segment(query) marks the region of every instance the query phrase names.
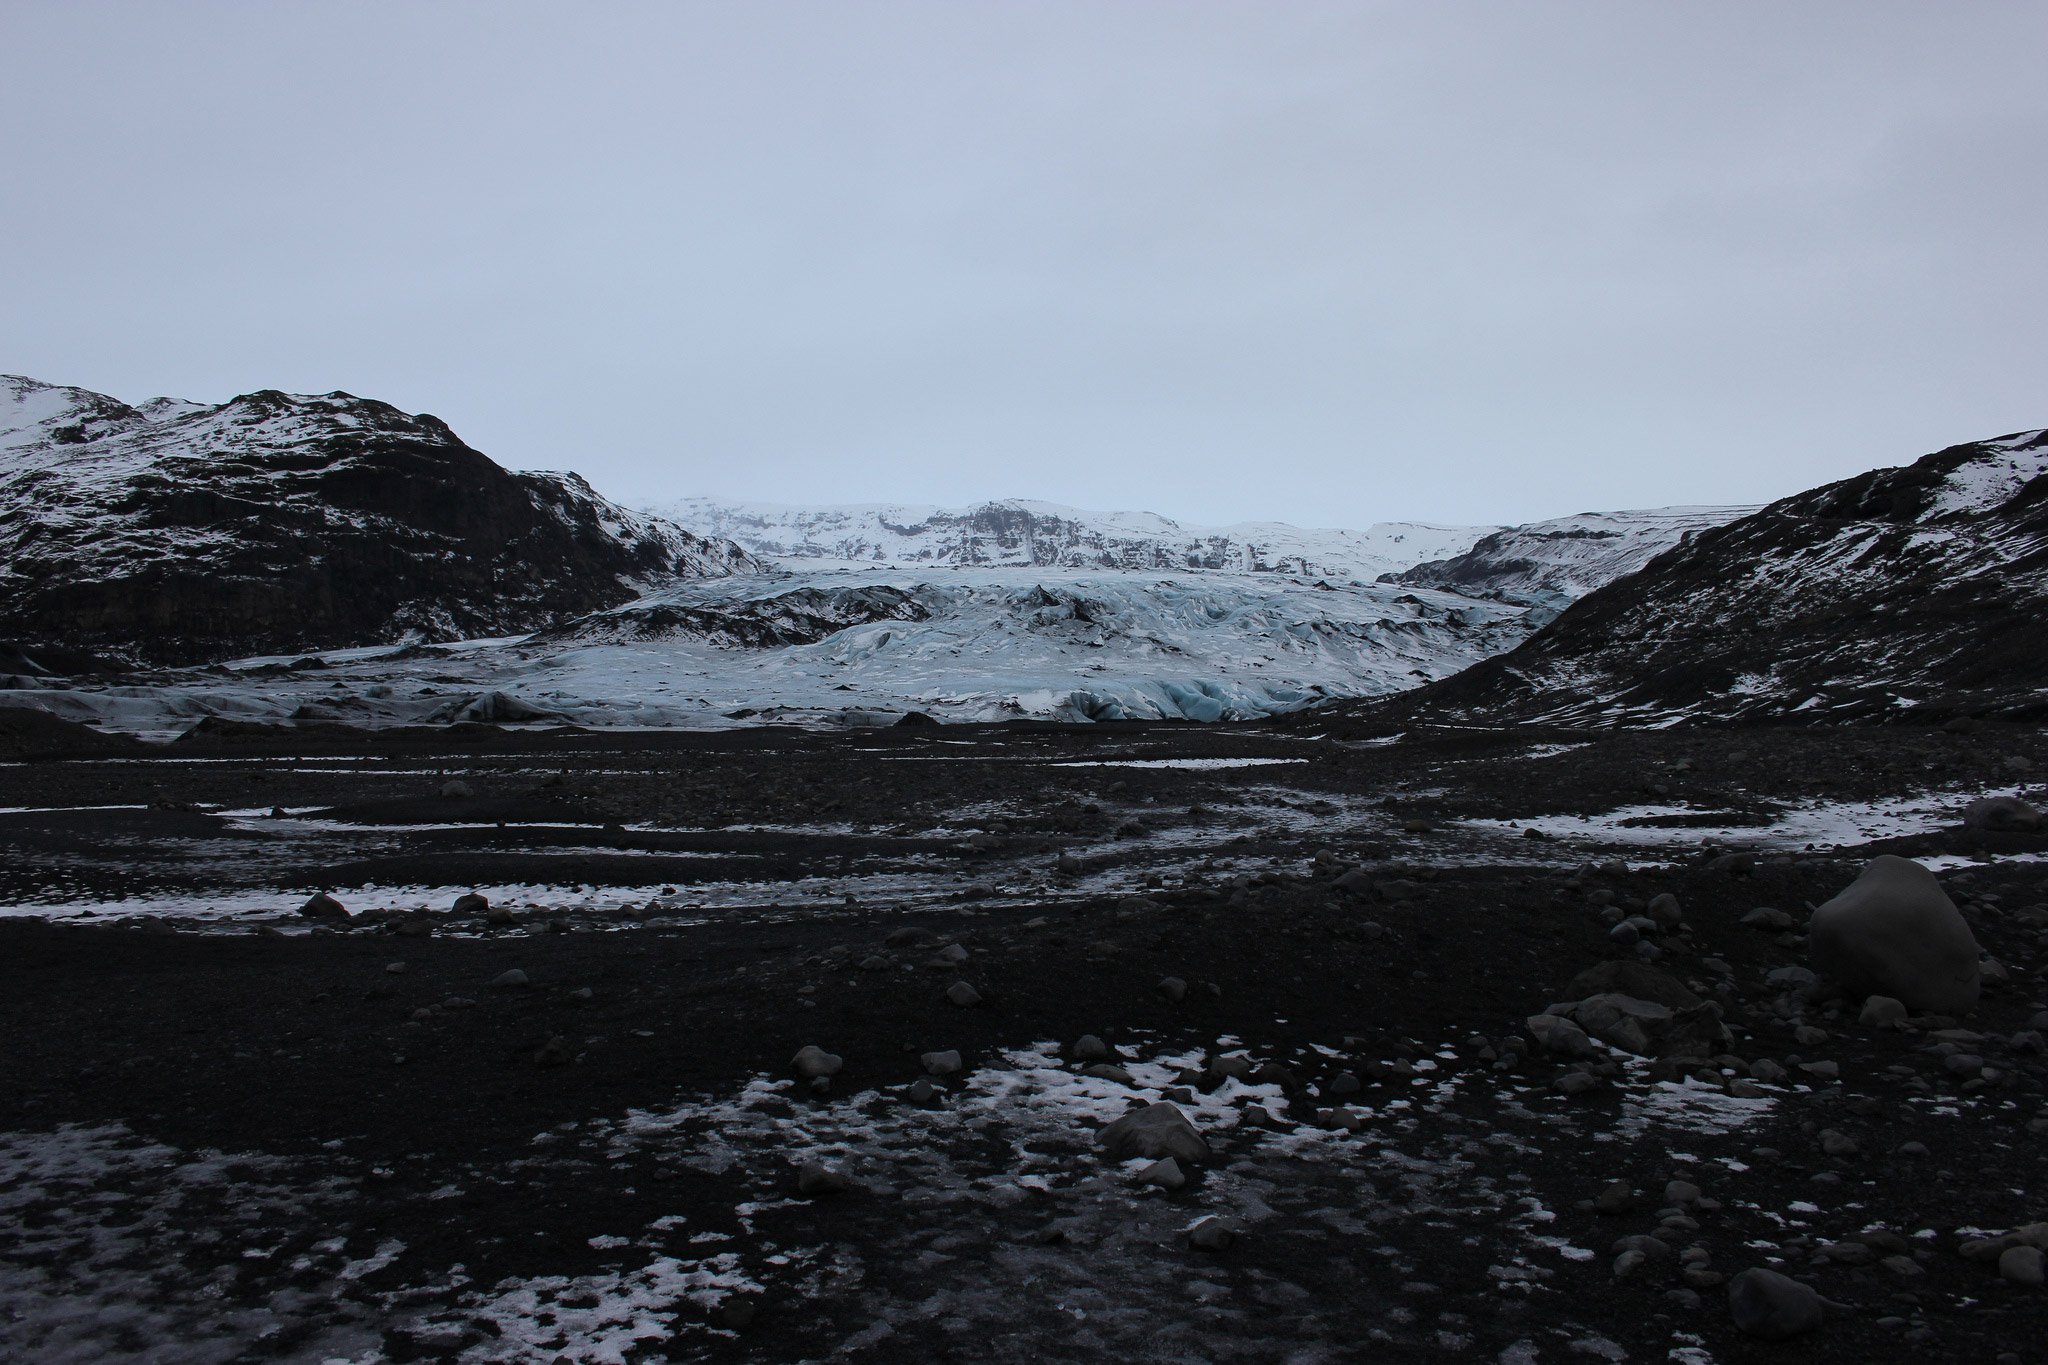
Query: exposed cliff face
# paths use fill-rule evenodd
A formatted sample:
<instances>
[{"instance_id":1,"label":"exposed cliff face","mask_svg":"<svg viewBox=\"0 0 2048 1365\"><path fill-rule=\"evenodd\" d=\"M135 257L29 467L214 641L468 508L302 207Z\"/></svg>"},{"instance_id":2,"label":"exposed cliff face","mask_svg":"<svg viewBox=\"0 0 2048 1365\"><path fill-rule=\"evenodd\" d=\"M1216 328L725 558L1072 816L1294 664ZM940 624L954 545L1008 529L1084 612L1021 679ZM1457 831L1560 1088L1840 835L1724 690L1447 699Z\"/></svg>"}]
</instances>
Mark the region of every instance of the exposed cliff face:
<instances>
[{"instance_id":1,"label":"exposed cliff face","mask_svg":"<svg viewBox=\"0 0 2048 1365\"><path fill-rule=\"evenodd\" d=\"M1692 538L1581 601L1514 651L1387 705L1401 713L1645 725L1709 719L1859 720L1965 714L2048 716L2048 433L2033 431L1945 449L1904 468L1879 470L1795 496Z\"/></svg>"},{"instance_id":2,"label":"exposed cliff face","mask_svg":"<svg viewBox=\"0 0 2048 1365\"><path fill-rule=\"evenodd\" d=\"M263 390L214 407L161 399L137 408L89 391L0 377L0 603L15 642L109 651L147 662L192 662L229 655L524 632L625 602L644 590L687 578L759 571L763 566L729 542L711 541L605 501L575 475L509 473L464 443L439 419L340 393L308 397Z\"/></svg>"}]
</instances>

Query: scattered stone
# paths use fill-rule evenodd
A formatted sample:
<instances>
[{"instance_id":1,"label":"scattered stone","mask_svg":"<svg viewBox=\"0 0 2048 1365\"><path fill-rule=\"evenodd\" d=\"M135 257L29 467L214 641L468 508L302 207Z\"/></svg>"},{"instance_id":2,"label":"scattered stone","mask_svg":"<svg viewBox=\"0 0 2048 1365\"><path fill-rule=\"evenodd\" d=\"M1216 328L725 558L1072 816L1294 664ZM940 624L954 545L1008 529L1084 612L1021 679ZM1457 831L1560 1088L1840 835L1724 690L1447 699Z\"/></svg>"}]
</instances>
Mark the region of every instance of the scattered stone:
<instances>
[{"instance_id":1,"label":"scattered stone","mask_svg":"<svg viewBox=\"0 0 2048 1365\"><path fill-rule=\"evenodd\" d=\"M1811 955L1816 966L1854 995L1885 994L1919 1010L1961 1015L1975 1007L1980 991L1979 948L1969 927L1931 872L1916 862L1892 855L1881 855L1869 862L1854 884L1815 911L1810 928Z\"/></svg>"},{"instance_id":2,"label":"scattered stone","mask_svg":"<svg viewBox=\"0 0 2048 1365\"><path fill-rule=\"evenodd\" d=\"M1531 1036L1544 1051L1556 1056L1578 1058L1592 1055L1592 1044L1585 1032L1575 1023L1559 1015L1539 1014L1527 1018L1525 1024Z\"/></svg>"},{"instance_id":3,"label":"scattered stone","mask_svg":"<svg viewBox=\"0 0 2048 1365\"><path fill-rule=\"evenodd\" d=\"M1851 1137L1835 1129L1823 1129L1817 1137L1823 1154L1833 1158L1852 1158L1860 1155L1860 1145Z\"/></svg>"},{"instance_id":4,"label":"scattered stone","mask_svg":"<svg viewBox=\"0 0 2048 1365\"><path fill-rule=\"evenodd\" d=\"M804 1045L792 1058L791 1067L796 1076L804 1080L835 1076L843 1068L843 1058L826 1052L814 1045Z\"/></svg>"},{"instance_id":5,"label":"scattered stone","mask_svg":"<svg viewBox=\"0 0 2048 1365\"><path fill-rule=\"evenodd\" d=\"M797 1183L799 1194L813 1198L848 1192L853 1188L852 1180L843 1172L817 1163L806 1163L799 1168Z\"/></svg>"},{"instance_id":6,"label":"scattered stone","mask_svg":"<svg viewBox=\"0 0 2048 1365\"><path fill-rule=\"evenodd\" d=\"M1168 976L1157 983L1155 989L1170 1002L1179 1003L1185 998L1188 990L1188 983L1180 977Z\"/></svg>"},{"instance_id":7,"label":"scattered stone","mask_svg":"<svg viewBox=\"0 0 2048 1365\"><path fill-rule=\"evenodd\" d=\"M304 917L318 919L348 919L349 914L340 902L324 892L317 893L301 906L298 913Z\"/></svg>"},{"instance_id":8,"label":"scattered stone","mask_svg":"<svg viewBox=\"0 0 2048 1365\"><path fill-rule=\"evenodd\" d=\"M1140 1185L1155 1186L1170 1191L1180 1190L1188 1184L1188 1178L1174 1158L1166 1157L1151 1164L1139 1173L1137 1181Z\"/></svg>"},{"instance_id":9,"label":"scattered stone","mask_svg":"<svg viewBox=\"0 0 2048 1365\"><path fill-rule=\"evenodd\" d=\"M1635 1204L1635 1190L1625 1181L1615 1181L1606 1186L1593 1201L1595 1207L1601 1214L1616 1215L1629 1211Z\"/></svg>"},{"instance_id":10,"label":"scattered stone","mask_svg":"<svg viewBox=\"0 0 2048 1365\"><path fill-rule=\"evenodd\" d=\"M982 996L972 985L964 981L958 981L945 992L945 999L958 1008L970 1008L982 1003Z\"/></svg>"},{"instance_id":11,"label":"scattered stone","mask_svg":"<svg viewBox=\"0 0 2048 1365\"><path fill-rule=\"evenodd\" d=\"M1728 1286L1730 1310L1739 1331L1768 1340L1778 1340L1812 1331L1822 1325L1823 1301L1814 1288L1777 1272L1762 1268L1750 1268L1735 1276Z\"/></svg>"},{"instance_id":12,"label":"scattered stone","mask_svg":"<svg viewBox=\"0 0 2048 1365\"><path fill-rule=\"evenodd\" d=\"M1980 799L1966 807L1962 819L1965 828L1990 832L2012 832L2025 833L2038 832L2042 827L2042 813L2028 802L2013 796L2000 796Z\"/></svg>"},{"instance_id":13,"label":"scattered stone","mask_svg":"<svg viewBox=\"0 0 2048 1365\"><path fill-rule=\"evenodd\" d=\"M2001 1278L2011 1284L2028 1287L2041 1287L2048 1276L2048 1265L2044 1265L2044 1252L2035 1246L2013 1246L2003 1251L1998 1258L1998 1271Z\"/></svg>"},{"instance_id":14,"label":"scattered stone","mask_svg":"<svg viewBox=\"0 0 2048 1365\"><path fill-rule=\"evenodd\" d=\"M1567 989L1574 999L1582 1000L1597 995L1616 995L1661 1006L1674 1012L1696 1008L1704 1002L1669 973L1637 961L1618 959L1603 962L1576 975Z\"/></svg>"},{"instance_id":15,"label":"scattered stone","mask_svg":"<svg viewBox=\"0 0 2048 1365\"><path fill-rule=\"evenodd\" d=\"M1118 1160L1172 1157L1181 1162L1200 1165L1209 1162L1213 1155L1208 1144L1178 1107L1164 1102L1157 1102L1127 1114L1104 1127L1097 1135L1097 1142Z\"/></svg>"},{"instance_id":16,"label":"scattered stone","mask_svg":"<svg viewBox=\"0 0 2048 1365\"><path fill-rule=\"evenodd\" d=\"M530 977L521 969L514 968L506 971L494 978L491 983L494 986L508 988L522 988L530 985Z\"/></svg>"},{"instance_id":17,"label":"scattered stone","mask_svg":"<svg viewBox=\"0 0 2048 1365\"><path fill-rule=\"evenodd\" d=\"M929 1052L921 1055L920 1062L930 1076L946 1078L963 1070L963 1060L961 1054L955 1050Z\"/></svg>"}]
</instances>

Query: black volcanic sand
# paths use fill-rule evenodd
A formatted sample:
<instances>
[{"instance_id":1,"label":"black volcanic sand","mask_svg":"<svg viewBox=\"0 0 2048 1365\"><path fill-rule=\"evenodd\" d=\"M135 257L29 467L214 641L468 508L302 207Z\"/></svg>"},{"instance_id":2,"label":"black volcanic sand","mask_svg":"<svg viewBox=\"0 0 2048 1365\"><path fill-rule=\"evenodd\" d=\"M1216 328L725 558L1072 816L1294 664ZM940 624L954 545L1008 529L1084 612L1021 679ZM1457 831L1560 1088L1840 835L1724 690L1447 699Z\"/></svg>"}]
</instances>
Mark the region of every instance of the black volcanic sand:
<instances>
[{"instance_id":1,"label":"black volcanic sand","mask_svg":"<svg viewBox=\"0 0 2048 1365\"><path fill-rule=\"evenodd\" d=\"M2041 1217L2044 1061L2017 1038L2041 1008L2043 839L1931 829L1716 869L1696 827L1758 828L1795 804L2018 790L2048 750L2035 729L1336 734L1310 717L1274 726L948 727L832 735L765 729L714 735L467 732L362 743L335 736L96 751L1 766L0 891L17 906L272 885L284 911L315 887L420 882L456 892L502 880L640 888L619 908L568 895L509 924L396 915L279 937L252 923L0 920L0 990L11 1026L0 1081L0 1356L24 1360L1147 1360L2036 1359L2044 1298L1957 1254L1966 1229L2003 1230ZM1764 978L1804 959L1801 940L1738 923L1756 905L1805 915L1879 850L1974 859L1942 877L2011 979L1968 1018L1885 1031ZM1555 1062L1496 1060L1501 1044L1588 967L1621 955L1598 911L1670 891L1685 909L1658 965L1724 1007L1735 1059L1777 1058L1799 1078L1750 1101L1640 1060L1567 1097ZM1238 1050L1282 1068L1194 1102L1217 1159L1177 1194L1141 1188L1093 1142L1097 1124L1173 1081L1152 1059ZM1617 1280L1616 1240L1656 1232L1716 1275L1773 1264L1839 1304L1820 1331L1778 1345L1741 1336L1712 1277L1689 1298L1676 1254ZM1647 804L1665 811L1657 847L1461 834L1461 821L1589 815ZM320 811L326 843L268 842L220 809ZM1082 1079L1047 1050L1093 1032L1118 1049L1134 1083ZM815 880L899 873L922 888L897 899L818 896ZM1956 1027L1991 1071L1966 1083L1927 1050L1930 1031ZM845 1058L823 1098L794 1083L788 1062L807 1043ZM955 1049L966 1063L946 1095L915 1103L920 1053ZM1184 1230L1210 1212L1239 1218L1244 1235L1223 1252L1191 1250ZM709 852L724 882L759 885L747 903L691 903ZM1058 764L1258 757L1308 761L1199 769ZM843 1168L853 1190L801 1198L797 1164ZM1821 1247L1881 1227L1907 1245L1861 1258ZM1617 1179L1640 1192L1620 1214L1583 1205ZM1368 1113L1356 1134L1323 1126L1318 1113L1346 1103ZM1670 1180L1693 1182L1713 1207L1666 1206ZM1362 863L1380 890L1338 890L1335 876ZM1823 1155L1822 1131L1853 1138L1855 1155ZM943 994L964 979L983 999L962 1009ZM1839 1085L1797 1069L1835 1061ZM964 962L924 965L955 942Z\"/></svg>"}]
</instances>

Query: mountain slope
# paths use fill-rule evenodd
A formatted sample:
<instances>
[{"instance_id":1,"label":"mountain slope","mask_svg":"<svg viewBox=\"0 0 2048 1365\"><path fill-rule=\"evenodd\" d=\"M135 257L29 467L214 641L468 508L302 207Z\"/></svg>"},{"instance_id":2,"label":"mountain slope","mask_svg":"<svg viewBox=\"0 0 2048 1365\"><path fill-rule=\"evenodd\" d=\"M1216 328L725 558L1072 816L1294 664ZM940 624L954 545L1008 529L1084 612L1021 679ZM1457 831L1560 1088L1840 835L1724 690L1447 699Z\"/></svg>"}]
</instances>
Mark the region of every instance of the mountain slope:
<instances>
[{"instance_id":1,"label":"mountain slope","mask_svg":"<svg viewBox=\"0 0 2048 1365\"><path fill-rule=\"evenodd\" d=\"M1363 530L1303 529L1279 523L1248 523L1225 527L1186 526L1149 512L1095 512L1049 503L1011 498L960 509L886 504L800 507L687 498L647 509L703 535L730 538L754 553L797 567L818 561L840 561L868 566L1048 567L1150 571L1265 572L1371 581L1383 574L1459 553L1496 527L1451 527L1420 523L1380 523Z\"/></svg>"},{"instance_id":2,"label":"mountain slope","mask_svg":"<svg viewBox=\"0 0 2048 1365\"><path fill-rule=\"evenodd\" d=\"M1381 581L1527 603L1560 607L1640 568L1683 539L1758 510L1754 507L1682 507L1583 514L1507 528L1484 536L1465 553L1383 576Z\"/></svg>"},{"instance_id":3,"label":"mountain slope","mask_svg":"<svg viewBox=\"0 0 2048 1365\"><path fill-rule=\"evenodd\" d=\"M441 420L340 393L304 397L263 390L214 407L162 399L134 408L98 393L0 376L0 602L15 642L107 650L149 661L190 662L229 654L323 648L397 639L440 640L526 631L614 605L683 578L759 571L763 566L729 543L711 541L605 501L575 475L509 473L462 442Z\"/></svg>"},{"instance_id":4,"label":"mountain slope","mask_svg":"<svg viewBox=\"0 0 2048 1365\"><path fill-rule=\"evenodd\" d=\"M1866 720L1909 715L1936 719L1956 714L2048 715L2048 452L2048 433L2031 431L1945 449L1902 468L1878 470L1782 500L1668 550L1637 573L1590 594L1517 649L1389 704L1389 713L1579 723L1663 724L1704 719Z\"/></svg>"}]
</instances>

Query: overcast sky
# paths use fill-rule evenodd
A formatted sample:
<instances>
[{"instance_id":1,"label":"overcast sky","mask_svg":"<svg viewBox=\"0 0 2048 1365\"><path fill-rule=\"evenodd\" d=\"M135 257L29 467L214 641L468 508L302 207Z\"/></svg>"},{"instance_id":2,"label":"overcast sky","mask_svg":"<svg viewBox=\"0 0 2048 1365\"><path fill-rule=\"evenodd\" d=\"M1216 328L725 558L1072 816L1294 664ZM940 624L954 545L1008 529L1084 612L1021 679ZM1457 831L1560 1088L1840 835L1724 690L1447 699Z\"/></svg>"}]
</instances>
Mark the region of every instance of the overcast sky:
<instances>
[{"instance_id":1,"label":"overcast sky","mask_svg":"<svg viewBox=\"0 0 2048 1365\"><path fill-rule=\"evenodd\" d=\"M1210 522L1522 521L1591 508L1763 500L1957 442L2048 423L2048 80L2048 4L1915 3L1138 3L1097 0L659 4L0 3L0 368L139 400L162 393L215 402L256 388L353 392L444 417L472 444L512 468L573 468L627 502L700 494L791 502L1046 499Z\"/></svg>"}]
</instances>

